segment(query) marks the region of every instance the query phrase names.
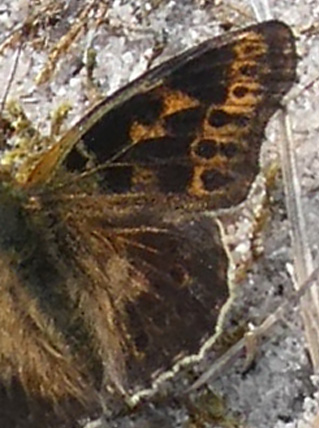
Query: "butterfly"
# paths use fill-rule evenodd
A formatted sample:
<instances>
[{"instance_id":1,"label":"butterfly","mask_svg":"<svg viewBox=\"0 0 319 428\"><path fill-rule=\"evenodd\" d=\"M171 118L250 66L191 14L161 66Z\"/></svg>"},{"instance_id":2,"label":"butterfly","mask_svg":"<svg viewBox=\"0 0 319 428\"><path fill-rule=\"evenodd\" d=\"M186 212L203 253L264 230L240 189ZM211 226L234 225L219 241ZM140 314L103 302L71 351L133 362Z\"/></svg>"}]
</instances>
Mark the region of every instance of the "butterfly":
<instances>
[{"instance_id":1,"label":"butterfly","mask_svg":"<svg viewBox=\"0 0 319 428\"><path fill-rule=\"evenodd\" d=\"M290 29L280 21L269 21L211 39L159 65L96 106L44 153L26 160L13 172L2 166L0 170L0 260L1 282L0 319L0 426L21 427L54 426L98 414L109 396L121 399L141 396L200 352L220 334L220 323L232 297L227 277L229 260L222 239L221 226L217 218L206 213L230 209L244 201L259 170L259 153L266 124L296 79L296 54L294 38Z\"/></svg>"}]
</instances>

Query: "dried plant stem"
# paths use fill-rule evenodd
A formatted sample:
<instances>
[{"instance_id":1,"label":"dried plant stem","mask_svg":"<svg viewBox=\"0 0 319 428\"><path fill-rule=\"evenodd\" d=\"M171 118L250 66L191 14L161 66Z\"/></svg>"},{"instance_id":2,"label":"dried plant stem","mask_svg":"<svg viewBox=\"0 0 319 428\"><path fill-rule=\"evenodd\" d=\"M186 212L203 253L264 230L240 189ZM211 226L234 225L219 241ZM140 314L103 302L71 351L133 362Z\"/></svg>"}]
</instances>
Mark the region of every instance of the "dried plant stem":
<instances>
[{"instance_id":1,"label":"dried plant stem","mask_svg":"<svg viewBox=\"0 0 319 428\"><path fill-rule=\"evenodd\" d=\"M251 7L258 22L261 22L265 20L269 20L272 19L272 14L270 9L268 0L250 0Z\"/></svg>"},{"instance_id":2,"label":"dried plant stem","mask_svg":"<svg viewBox=\"0 0 319 428\"><path fill-rule=\"evenodd\" d=\"M297 291L271 314L265 319L263 323L256 327L248 334L254 334L257 339L268 334L275 324L286 314L289 309L297 304L312 287L313 290L313 283L318 280L319 272L319 267L317 267L301 285ZM245 335L244 337L234 344L230 349L214 362L212 366L199 377L190 387L186 392L187 393L191 392L199 388L209 380L212 381L217 378L220 374L224 372L225 368L229 366L235 361L236 361L246 348L247 342Z\"/></svg>"},{"instance_id":3,"label":"dried plant stem","mask_svg":"<svg viewBox=\"0 0 319 428\"><path fill-rule=\"evenodd\" d=\"M313 270L313 262L310 251L306 231L306 225L301 202L300 193L300 187L295 154L295 149L291 132L291 126L288 114L282 110L280 123L282 128L281 159L288 216L291 227L291 235L293 256L295 275L295 286L297 290ZM319 370L319 290L317 286L312 286L310 290L305 294L301 300L301 312L304 324L306 338L310 356L315 371Z\"/></svg>"}]
</instances>

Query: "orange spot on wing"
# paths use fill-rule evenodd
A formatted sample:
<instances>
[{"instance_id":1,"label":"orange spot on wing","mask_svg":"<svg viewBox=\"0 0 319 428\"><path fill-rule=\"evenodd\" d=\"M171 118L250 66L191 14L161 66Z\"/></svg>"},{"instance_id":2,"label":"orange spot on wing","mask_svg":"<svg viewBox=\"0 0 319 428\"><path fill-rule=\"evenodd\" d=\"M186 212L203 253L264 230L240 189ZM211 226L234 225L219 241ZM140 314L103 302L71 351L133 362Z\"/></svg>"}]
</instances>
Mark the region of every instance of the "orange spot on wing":
<instances>
[{"instance_id":1,"label":"orange spot on wing","mask_svg":"<svg viewBox=\"0 0 319 428\"><path fill-rule=\"evenodd\" d=\"M168 116L177 112L180 111L199 106L200 102L181 91L177 91L166 89L162 95L161 93L163 104L163 111L161 116Z\"/></svg>"},{"instance_id":2,"label":"orange spot on wing","mask_svg":"<svg viewBox=\"0 0 319 428\"><path fill-rule=\"evenodd\" d=\"M159 138L165 136L166 134L165 130L162 125L158 122L154 124L150 125L144 125L138 122L134 122L131 127L130 132L130 137L132 144L136 144L144 140Z\"/></svg>"}]
</instances>

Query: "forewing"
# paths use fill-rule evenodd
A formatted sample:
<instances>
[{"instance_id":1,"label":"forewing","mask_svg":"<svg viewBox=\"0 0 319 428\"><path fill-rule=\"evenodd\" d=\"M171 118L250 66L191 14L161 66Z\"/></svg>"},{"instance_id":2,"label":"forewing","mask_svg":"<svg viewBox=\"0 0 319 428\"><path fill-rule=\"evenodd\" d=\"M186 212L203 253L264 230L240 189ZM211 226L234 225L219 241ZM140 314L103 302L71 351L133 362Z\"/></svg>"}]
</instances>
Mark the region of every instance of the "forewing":
<instances>
[{"instance_id":1,"label":"forewing","mask_svg":"<svg viewBox=\"0 0 319 428\"><path fill-rule=\"evenodd\" d=\"M127 194L160 194L180 202L181 198L200 205L211 209L226 208L239 203L246 197L250 186L258 171L259 153L266 123L278 107L281 99L291 86L296 76L296 55L293 35L287 26L277 21L271 21L252 26L244 30L210 40L161 65L126 87L98 106L56 146L48 153L27 178L29 186L54 175L61 158L63 164L57 177L61 182L70 180L70 176L81 174L97 179L100 192Z\"/></svg>"}]
</instances>

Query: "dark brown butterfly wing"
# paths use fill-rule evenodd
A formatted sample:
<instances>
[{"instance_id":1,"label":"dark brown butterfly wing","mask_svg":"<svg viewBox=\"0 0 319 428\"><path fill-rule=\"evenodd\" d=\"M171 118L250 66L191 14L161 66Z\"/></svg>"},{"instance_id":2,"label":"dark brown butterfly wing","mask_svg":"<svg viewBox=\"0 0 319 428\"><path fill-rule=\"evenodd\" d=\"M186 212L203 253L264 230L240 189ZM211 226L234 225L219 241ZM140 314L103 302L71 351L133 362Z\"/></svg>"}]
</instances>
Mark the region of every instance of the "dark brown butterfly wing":
<instances>
[{"instance_id":1,"label":"dark brown butterfly wing","mask_svg":"<svg viewBox=\"0 0 319 428\"><path fill-rule=\"evenodd\" d=\"M105 378L117 386L120 391L126 394L151 386L158 375L168 370L184 356L196 354L204 342L216 333L216 326L220 311L229 297L227 278L228 260L221 241L219 226L213 221L200 215L166 221L158 214L143 210L137 213L128 212L122 213L116 212L99 200L94 205L89 197L86 201L71 201L67 206L69 220L59 227L59 244L69 263L70 270L77 273L78 278L72 282L72 288L81 299L80 316L84 324L89 327L95 351L95 360L101 359L100 366L105 365ZM79 217L78 212L85 213ZM91 215L85 216L89 210Z\"/></svg>"},{"instance_id":2,"label":"dark brown butterfly wing","mask_svg":"<svg viewBox=\"0 0 319 428\"><path fill-rule=\"evenodd\" d=\"M31 184L41 179L41 173L50 171L51 156L58 156L60 162L64 156L62 181L66 180L65 171L78 175L98 168L100 172L94 174L94 183L98 182L101 192L121 194L159 193L179 205L182 198L185 208L189 202L193 211L195 204L203 208L215 209L231 207L243 201L259 169L259 152L266 124L278 107L281 99L291 86L296 76L296 54L293 36L289 28L281 23L273 21L208 41L165 63L120 91L97 107L72 131L67 143L62 141L63 156L56 146L28 178Z\"/></svg>"},{"instance_id":3,"label":"dark brown butterfly wing","mask_svg":"<svg viewBox=\"0 0 319 428\"><path fill-rule=\"evenodd\" d=\"M267 22L209 41L159 66L99 105L42 157L30 171L21 169L18 178L27 195L22 199L1 186L1 216L4 224L10 225L1 233L3 310L9 317L2 318L0 326L2 402L6 403L0 412L0 422L8 420L8 408L20 400L24 412L31 415L31 427L42 423L33 407L46 406L63 419L68 415L92 414L99 405L98 397L110 388L128 396L151 386L161 373L169 370L184 357L198 353L204 342L215 335L221 309L229 299L227 275L227 256L222 243L218 223L198 212L205 209L227 208L238 204L245 198L258 170L259 149L266 123L295 79L296 57L293 37L288 27L278 22Z\"/></svg>"},{"instance_id":4,"label":"dark brown butterfly wing","mask_svg":"<svg viewBox=\"0 0 319 428\"><path fill-rule=\"evenodd\" d=\"M30 218L30 211L21 213L16 225L16 233L23 241L6 242L7 258L1 258L2 285L0 322L2 327L0 331L2 380L0 422L20 421L30 416L30 426L37 427L44 423L47 414L53 422L95 413L108 388L127 396L151 387L160 374L169 370L184 357L197 353L206 340L214 336L221 309L229 297L227 278L228 259L222 244L219 227L216 222L200 215L166 219L147 210L137 212L115 209L107 198L87 197L53 200L34 209ZM20 264L13 265L16 255ZM13 406L19 406L19 410L13 412ZM52 406L56 415L52 419Z\"/></svg>"}]
</instances>

